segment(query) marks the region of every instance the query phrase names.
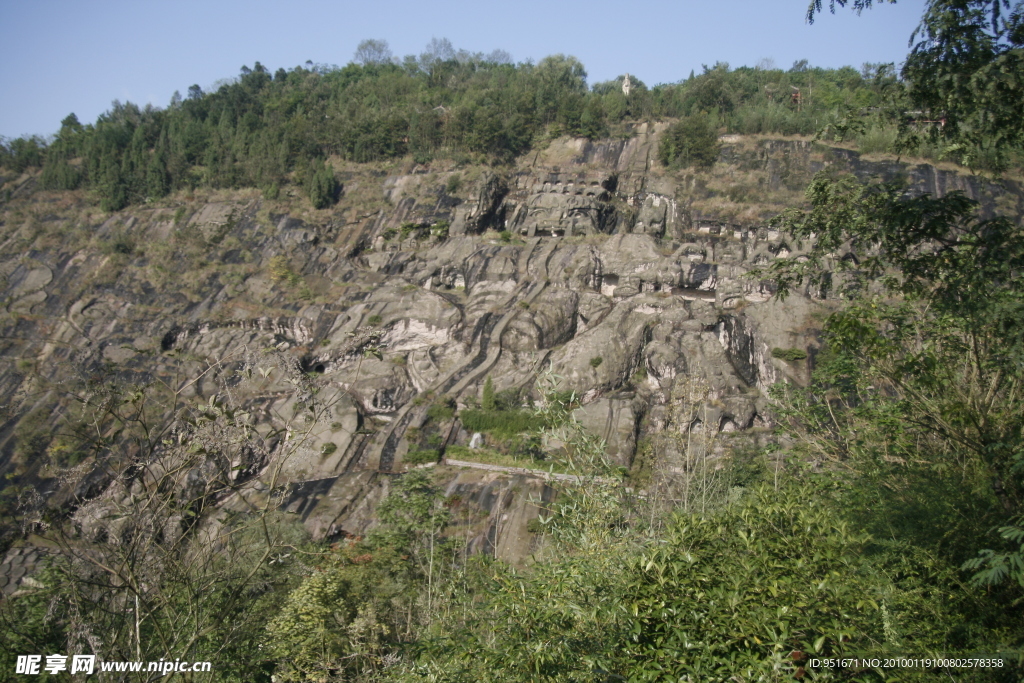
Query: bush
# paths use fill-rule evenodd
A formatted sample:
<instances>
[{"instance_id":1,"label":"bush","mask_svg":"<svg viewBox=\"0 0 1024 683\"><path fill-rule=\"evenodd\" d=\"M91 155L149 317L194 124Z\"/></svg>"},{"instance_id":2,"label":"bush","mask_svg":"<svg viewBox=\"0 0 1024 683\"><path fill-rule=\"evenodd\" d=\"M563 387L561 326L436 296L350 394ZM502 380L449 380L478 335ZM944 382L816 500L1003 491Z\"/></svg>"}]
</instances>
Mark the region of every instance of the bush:
<instances>
[{"instance_id":1,"label":"bush","mask_svg":"<svg viewBox=\"0 0 1024 683\"><path fill-rule=\"evenodd\" d=\"M793 362L806 359L808 356L807 352L801 349L793 348L784 349L776 347L772 349L772 357L780 359L789 362Z\"/></svg>"},{"instance_id":2,"label":"bush","mask_svg":"<svg viewBox=\"0 0 1024 683\"><path fill-rule=\"evenodd\" d=\"M367 323L372 326L376 326L381 324L383 319L380 315L374 315L370 316L367 320Z\"/></svg>"},{"instance_id":3,"label":"bush","mask_svg":"<svg viewBox=\"0 0 1024 683\"><path fill-rule=\"evenodd\" d=\"M662 164L672 169L677 169L690 167L709 168L718 160L719 146L717 133L706 116L688 116L666 130L657 153Z\"/></svg>"},{"instance_id":4,"label":"bush","mask_svg":"<svg viewBox=\"0 0 1024 683\"><path fill-rule=\"evenodd\" d=\"M433 421L438 422L451 419L455 414L455 408L451 399L444 401L435 402L428 408L427 413L428 418Z\"/></svg>"},{"instance_id":5,"label":"bush","mask_svg":"<svg viewBox=\"0 0 1024 683\"><path fill-rule=\"evenodd\" d=\"M897 135L896 129L892 128L888 128L872 127L857 137L857 145L860 152L865 154L874 153L882 153L891 151L896 141Z\"/></svg>"},{"instance_id":6,"label":"bush","mask_svg":"<svg viewBox=\"0 0 1024 683\"><path fill-rule=\"evenodd\" d=\"M496 410L507 411L517 410L522 407L524 391L520 388L509 388L496 393L494 396L494 404Z\"/></svg>"},{"instance_id":7,"label":"bush","mask_svg":"<svg viewBox=\"0 0 1024 683\"><path fill-rule=\"evenodd\" d=\"M321 456L328 456L332 454L337 451L337 445L333 442L327 442L322 445L320 449Z\"/></svg>"},{"instance_id":8,"label":"bush","mask_svg":"<svg viewBox=\"0 0 1024 683\"><path fill-rule=\"evenodd\" d=\"M400 227L401 240L407 240L411 234L417 238L422 227L420 224L413 222L405 222Z\"/></svg>"},{"instance_id":9,"label":"bush","mask_svg":"<svg viewBox=\"0 0 1024 683\"><path fill-rule=\"evenodd\" d=\"M589 363L592 368L598 368L603 362L603 358L599 356L590 359Z\"/></svg>"},{"instance_id":10,"label":"bush","mask_svg":"<svg viewBox=\"0 0 1024 683\"><path fill-rule=\"evenodd\" d=\"M450 223L445 219L434 224L431 228L431 235L438 237L445 240L449 235Z\"/></svg>"},{"instance_id":11,"label":"bush","mask_svg":"<svg viewBox=\"0 0 1024 683\"><path fill-rule=\"evenodd\" d=\"M413 465L420 465L438 461L440 455L439 451L431 449L423 450L410 450L403 459L406 464Z\"/></svg>"}]
</instances>

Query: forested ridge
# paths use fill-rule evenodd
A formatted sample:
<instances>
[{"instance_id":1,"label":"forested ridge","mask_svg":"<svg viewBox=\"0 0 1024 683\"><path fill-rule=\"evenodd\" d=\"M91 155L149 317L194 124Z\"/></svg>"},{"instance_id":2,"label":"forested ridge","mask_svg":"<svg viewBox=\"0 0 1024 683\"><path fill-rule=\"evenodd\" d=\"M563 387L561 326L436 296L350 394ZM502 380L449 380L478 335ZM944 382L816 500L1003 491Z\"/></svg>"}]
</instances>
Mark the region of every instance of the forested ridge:
<instances>
[{"instance_id":1,"label":"forested ridge","mask_svg":"<svg viewBox=\"0 0 1024 683\"><path fill-rule=\"evenodd\" d=\"M166 109L117 103L94 123L84 125L70 114L51 141L26 137L8 141L0 149L0 165L15 172L42 167L41 186L52 189L89 188L108 211L191 187L258 187L272 194L289 179L306 187L319 207L330 201L330 188L313 190L314 180L328 156L364 163L410 155L420 163L439 157L509 162L546 137L563 135L599 138L624 132L622 122L694 116L706 118L710 127L740 133L813 134L838 112L878 106L897 81L892 65L870 65L861 70L809 68L805 60L784 71L767 64L755 69L717 64L676 84L649 88L633 76L628 96L623 93L622 78L588 87L584 66L575 58L558 55L533 63L515 64L454 51L445 43L419 58L400 64L380 59L340 67L307 65L272 73L259 62L211 93L193 85L183 99L177 93Z\"/></svg>"},{"instance_id":2,"label":"forested ridge","mask_svg":"<svg viewBox=\"0 0 1024 683\"><path fill-rule=\"evenodd\" d=\"M323 370L272 348L209 369L225 389L196 404L164 385L126 385L98 373L73 386L83 439L53 439L39 416L32 446L70 467L103 452L115 493L101 498L84 485L29 520L17 507L32 491L4 497L3 522L24 524L51 553L43 569L0 605L0 680L12 680L16 654L92 652L107 660L210 659L214 671L181 680L266 681L520 682L1021 681L1024 666L1024 224L1010 196L1024 141L1024 3L1001 0L929 0L906 65L851 69L709 66L674 85L587 83L583 66L570 56L514 65L504 54L470 55L437 40L420 59L394 60L381 41L367 41L345 68L310 65L272 73L258 63L212 93L194 87L163 110L118 104L90 125L68 116L55 138L7 140L0 151L5 172L33 174L47 190L84 190L108 212L196 188L260 188L269 202L288 185L301 186L315 208L328 208L338 193L332 162L453 162L445 168L506 164L559 136L600 138L630 135L636 122L669 119L656 154L662 171L692 180L719 163L721 133L818 136L873 151L955 161L964 175L980 172L1008 199L987 211L961 191L932 194L912 188L901 174L866 179L825 167L808 183L802 202L769 220L780 247L748 276L784 305L788 296L815 302L816 340L811 348L774 348L772 358L806 368L805 382L780 381L767 392L774 423L761 439L731 441L723 457L708 406L721 402L696 372L680 370L659 416L665 428L637 446L630 468L610 461L605 444L575 419L583 399L549 372L533 384L497 391L490 374L464 406L443 392L415 395L426 420L412 432L405 470L378 472L389 481L370 534L315 543L296 515L282 512L288 493L279 464L262 488L244 488L238 463L306 449L319 429L347 430L325 397ZM533 501L541 513L526 526L536 553L518 567L472 551L465 534L480 512L435 473L457 422L489 439L478 458L547 470L557 495ZM494 249L527 242L511 232L448 236L449 224L405 222L359 254L383 257L463 238ZM295 422L272 430L232 401L232 391L284 376L295 398ZM359 369L385 360L385 318L374 313L338 354ZM530 310L537 294L558 276L544 258L511 310ZM270 279L282 287L302 281L285 256L275 256ZM603 235L534 238L528 249L560 240L593 247ZM618 387L635 387L648 380L648 367L639 363ZM174 424L157 422L150 401L174 405ZM437 296L465 304L466 280L443 291ZM870 10L872 0L834 0L832 9ZM763 301L713 310L717 323ZM589 373L610 365L608 354L581 360ZM163 350L168 363L189 360L170 341ZM472 449L449 445L446 457L457 459ZM226 511L217 505L235 496L246 504ZM134 259L130 244L109 259ZM492 333L484 316L475 337ZM696 255L673 243L666 253Z\"/></svg>"}]
</instances>

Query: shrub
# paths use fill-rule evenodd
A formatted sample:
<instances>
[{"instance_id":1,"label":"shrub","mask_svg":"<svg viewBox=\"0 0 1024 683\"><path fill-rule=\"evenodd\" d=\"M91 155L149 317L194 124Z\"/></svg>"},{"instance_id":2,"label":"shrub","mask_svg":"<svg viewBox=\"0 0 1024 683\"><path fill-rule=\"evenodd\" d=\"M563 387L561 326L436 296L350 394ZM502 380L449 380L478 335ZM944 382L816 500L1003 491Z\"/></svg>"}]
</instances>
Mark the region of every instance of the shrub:
<instances>
[{"instance_id":1,"label":"shrub","mask_svg":"<svg viewBox=\"0 0 1024 683\"><path fill-rule=\"evenodd\" d=\"M888 128L872 127L857 137L857 145L860 152L865 154L874 153L881 153L888 152L892 149L897 137L897 132L895 128Z\"/></svg>"},{"instance_id":2,"label":"shrub","mask_svg":"<svg viewBox=\"0 0 1024 683\"><path fill-rule=\"evenodd\" d=\"M446 239L449 234L450 222L443 220L434 224L431 229L431 234L442 239Z\"/></svg>"},{"instance_id":3,"label":"shrub","mask_svg":"<svg viewBox=\"0 0 1024 683\"><path fill-rule=\"evenodd\" d=\"M793 362L806 359L808 356L807 352L801 349L793 348L784 349L776 347L772 349L772 357L780 359L789 362Z\"/></svg>"},{"instance_id":4,"label":"shrub","mask_svg":"<svg viewBox=\"0 0 1024 683\"><path fill-rule=\"evenodd\" d=\"M496 393L494 397L495 408L502 411L517 410L522 406L523 400L523 390L520 388L509 388Z\"/></svg>"},{"instance_id":5,"label":"shrub","mask_svg":"<svg viewBox=\"0 0 1024 683\"><path fill-rule=\"evenodd\" d=\"M286 283L293 286L300 283L301 277L291 269L287 257L280 255L272 258L269 263L269 271L271 280L280 283Z\"/></svg>"},{"instance_id":6,"label":"shrub","mask_svg":"<svg viewBox=\"0 0 1024 683\"><path fill-rule=\"evenodd\" d=\"M603 363L603 359L601 356L597 356L590 359L589 363L591 367L596 369L598 367Z\"/></svg>"},{"instance_id":7,"label":"shrub","mask_svg":"<svg viewBox=\"0 0 1024 683\"><path fill-rule=\"evenodd\" d=\"M404 458L404 462L410 465L417 465L426 464L432 462L437 462L440 456L439 451L431 449L423 450L412 450L408 452Z\"/></svg>"},{"instance_id":8,"label":"shrub","mask_svg":"<svg viewBox=\"0 0 1024 683\"><path fill-rule=\"evenodd\" d=\"M509 243L512 237L512 233L508 230L504 230L499 233L499 237L502 242Z\"/></svg>"},{"instance_id":9,"label":"shrub","mask_svg":"<svg viewBox=\"0 0 1024 683\"><path fill-rule=\"evenodd\" d=\"M337 451L337 445L333 442L327 442L322 445L320 449L321 456L328 456L332 454Z\"/></svg>"},{"instance_id":10,"label":"shrub","mask_svg":"<svg viewBox=\"0 0 1024 683\"><path fill-rule=\"evenodd\" d=\"M428 418L433 421L438 422L451 419L455 414L455 408L451 399L444 401L435 402L428 408L427 413Z\"/></svg>"},{"instance_id":11,"label":"shrub","mask_svg":"<svg viewBox=\"0 0 1024 683\"><path fill-rule=\"evenodd\" d=\"M422 226L420 224L413 222L405 222L400 227L401 239L403 240L407 239L411 235L418 236L420 230Z\"/></svg>"},{"instance_id":12,"label":"shrub","mask_svg":"<svg viewBox=\"0 0 1024 683\"><path fill-rule=\"evenodd\" d=\"M370 316L367 320L367 323L372 326L376 326L381 324L383 319L380 315L374 315Z\"/></svg>"},{"instance_id":13,"label":"shrub","mask_svg":"<svg viewBox=\"0 0 1024 683\"><path fill-rule=\"evenodd\" d=\"M460 174L456 173L448 177L445 187L445 192L450 195L456 194L462 186L462 179Z\"/></svg>"}]
</instances>

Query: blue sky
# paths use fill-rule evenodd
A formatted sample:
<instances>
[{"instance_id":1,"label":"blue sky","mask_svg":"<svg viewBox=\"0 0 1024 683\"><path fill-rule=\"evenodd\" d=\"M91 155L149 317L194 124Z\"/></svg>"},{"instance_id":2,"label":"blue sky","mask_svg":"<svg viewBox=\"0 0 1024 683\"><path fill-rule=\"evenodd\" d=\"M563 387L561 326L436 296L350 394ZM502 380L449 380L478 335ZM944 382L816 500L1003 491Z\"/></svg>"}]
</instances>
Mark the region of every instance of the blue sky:
<instances>
[{"instance_id":1,"label":"blue sky","mask_svg":"<svg viewBox=\"0 0 1024 683\"><path fill-rule=\"evenodd\" d=\"M395 55L418 54L432 37L451 39L455 47L484 53L501 47L519 61L560 53L575 55L586 65L591 84L629 71L649 85L679 81L704 64L754 65L768 57L784 69L800 58L814 65L834 67L872 62L900 62L907 54L907 42L922 13L925 0L901 0L895 5L883 4L858 16L848 10L820 17L812 27L804 22L807 0L649 1L516 0L509 2L446 0L323 1L153 0L0 0L0 94L0 136L55 133L62 118L72 111L84 122L91 122L116 99L165 107L175 89L184 93L193 82L206 89L220 79L236 76L240 67L259 61L272 70L306 63L346 64L362 38L387 39Z\"/></svg>"}]
</instances>

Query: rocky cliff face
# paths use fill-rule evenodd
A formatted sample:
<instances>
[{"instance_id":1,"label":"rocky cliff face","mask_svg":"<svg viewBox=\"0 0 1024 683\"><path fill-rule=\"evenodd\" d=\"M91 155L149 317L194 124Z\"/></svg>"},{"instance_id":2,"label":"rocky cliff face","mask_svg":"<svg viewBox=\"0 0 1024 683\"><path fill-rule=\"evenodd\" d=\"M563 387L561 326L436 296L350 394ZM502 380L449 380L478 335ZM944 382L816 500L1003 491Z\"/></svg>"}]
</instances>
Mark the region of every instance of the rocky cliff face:
<instances>
[{"instance_id":1,"label":"rocky cliff face","mask_svg":"<svg viewBox=\"0 0 1024 683\"><path fill-rule=\"evenodd\" d=\"M830 165L865 176L906 174L921 191L963 190L989 208L1009 202L1024 214L1024 196L1016 186L996 186L934 167L863 161L854 154L798 141L726 138L720 163L709 173L668 173L653 161L660 127L640 126L628 141L558 140L510 168L340 167L345 192L337 207L314 213L298 199L265 200L255 193L229 192L185 196L103 217L91 212L82 197L35 192L33 178L3 179L14 197L4 206L0 279L5 309L0 340L0 392L6 405L0 435L0 468L10 481L56 502L70 497L66 478L58 477L61 432L73 410L72 381L100 383L105 377L167 387L186 401L209 402L212 396L245 408L257 429L307 424L303 447L288 448L288 434L236 465L240 484L260 492L274 470L284 511L298 516L316 538L363 533L374 525L373 508L387 490L389 477L406 469L409 451L468 444L473 436L449 413L430 411L440 401L475 406L488 376L497 391L517 390L526 402L541 399L536 380L544 372L582 397L577 419L608 442L608 455L624 467L631 467L638 444L669 427L671 398L688 378L701 378L709 392L701 420L687 428L721 433L720 447L765 430L773 421L764 391L776 381L807 382L811 362L774 359L772 349L815 350L818 316L831 305L806 293L778 303L769 284L746 277L751 268L799 252L799 246L766 225L768 217L798 202L811 174ZM478 511L462 524L473 547L518 561L537 546L525 524L554 493L540 476L452 466L441 463L449 494ZM104 497L120 484L95 473L76 483L79 495ZM328 411L310 426L302 420L308 397L295 388L301 375ZM234 375L250 361L268 373L259 383L237 383ZM174 407L158 403L160 420L171 420Z\"/></svg>"}]
</instances>

